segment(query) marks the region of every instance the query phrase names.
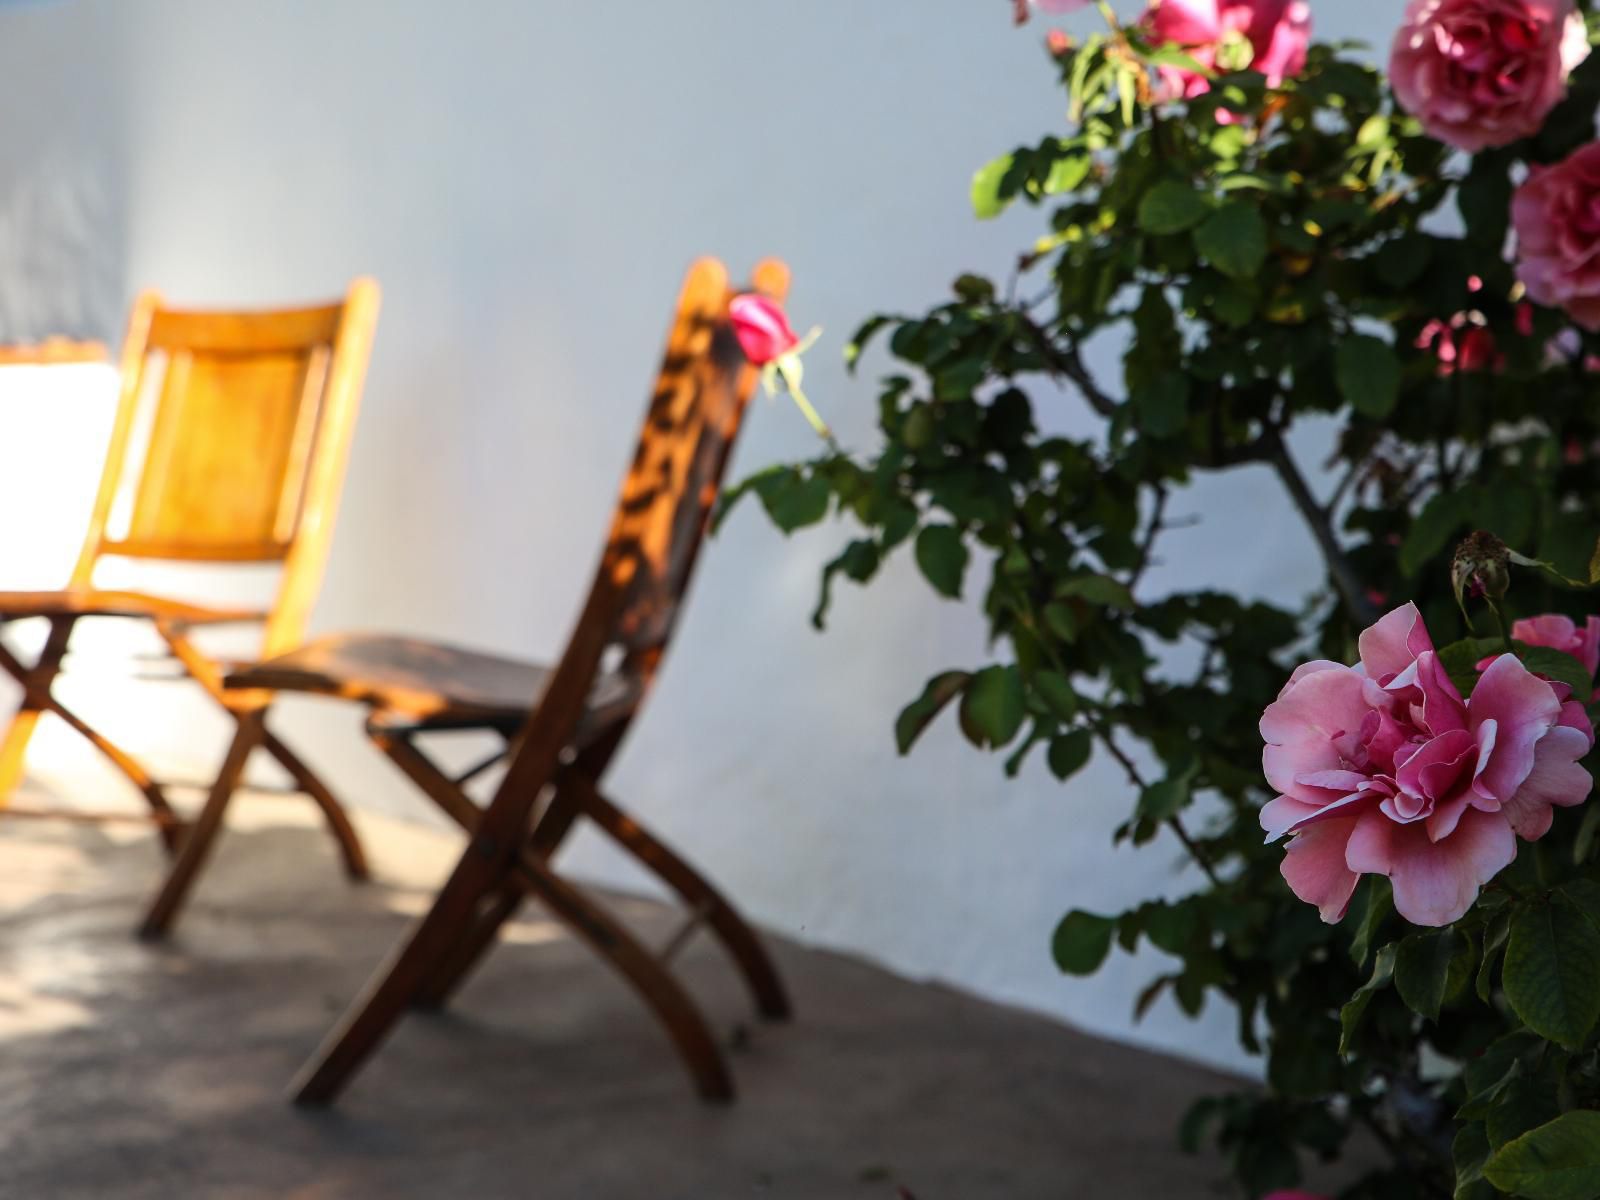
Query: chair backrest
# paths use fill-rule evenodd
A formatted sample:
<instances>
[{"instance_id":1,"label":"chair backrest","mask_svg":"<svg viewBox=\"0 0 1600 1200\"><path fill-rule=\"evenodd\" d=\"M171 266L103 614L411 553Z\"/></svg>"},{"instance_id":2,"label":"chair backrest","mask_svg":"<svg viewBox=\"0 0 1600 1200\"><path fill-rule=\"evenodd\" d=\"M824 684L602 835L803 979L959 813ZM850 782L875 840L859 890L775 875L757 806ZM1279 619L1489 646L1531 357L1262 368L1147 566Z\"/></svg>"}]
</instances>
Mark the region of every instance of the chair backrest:
<instances>
[{"instance_id":1,"label":"chair backrest","mask_svg":"<svg viewBox=\"0 0 1600 1200\"><path fill-rule=\"evenodd\" d=\"M214 563L280 563L284 567L275 602L267 618L264 653L290 649L301 640L324 568L379 305L379 287L370 279L357 279L341 302L315 307L251 312L187 311L164 307L156 292L143 292L134 304L121 357L121 392L107 460L84 547L71 582L87 587L102 556ZM127 504L124 530L110 532L120 499Z\"/></svg>"},{"instance_id":2,"label":"chair backrest","mask_svg":"<svg viewBox=\"0 0 1600 1200\"><path fill-rule=\"evenodd\" d=\"M639 442L621 491L597 575L566 650L534 706L501 785L485 817L485 829L525 823L542 785L548 781L570 746L608 651L621 650L621 670L637 678L636 708L655 673L677 620L734 441L759 374L744 358L728 320L728 305L734 294L722 263L702 258L687 273ZM751 289L782 302L790 282L787 266L776 260L763 260L752 273Z\"/></svg>"}]
</instances>

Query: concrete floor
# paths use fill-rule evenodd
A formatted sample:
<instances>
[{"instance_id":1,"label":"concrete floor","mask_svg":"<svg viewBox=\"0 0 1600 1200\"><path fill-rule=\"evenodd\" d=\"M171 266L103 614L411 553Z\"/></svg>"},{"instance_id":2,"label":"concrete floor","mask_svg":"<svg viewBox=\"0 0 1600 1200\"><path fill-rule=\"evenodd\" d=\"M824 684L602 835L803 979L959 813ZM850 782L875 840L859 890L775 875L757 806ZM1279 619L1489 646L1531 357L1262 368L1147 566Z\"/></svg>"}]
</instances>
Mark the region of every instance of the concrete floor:
<instances>
[{"instance_id":1,"label":"concrete floor","mask_svg":"<svg viewBox=\"0 0 1600 1200\"><path fill-rule=\"evenodd\" d=\"M307 1114L283 1101L286 1082L449 868L457 840L432 831L371 818L362 822L380 882L350 888L338 873L327 840L295 801L262 798L236 807L238 819L171 946L145 947L129 932L157 876L160 852L143 828L0 820L0 1196L10 1200L267 1200L469 1197L701 1200L734 1197L960 1200L1095 1197L1177 1200L1223 1195L1220 1163L1179 1153L1173 1127L1191 1098L1231 1082L1194 1066L1098 1041L1045 1020L895 977L850 958L775 943L800 1014L794 1025L750 1027L739 987L709 942L698 940L682 956L685 977L730 1045L741 1100L726 1109L697 1104L667 1042L626 988L556 925L530 908L447 1016L409 1018L332 1111ZM652 903L625 901L627 915L665 929L664 913Z\"/></svg>"}]
</instances>

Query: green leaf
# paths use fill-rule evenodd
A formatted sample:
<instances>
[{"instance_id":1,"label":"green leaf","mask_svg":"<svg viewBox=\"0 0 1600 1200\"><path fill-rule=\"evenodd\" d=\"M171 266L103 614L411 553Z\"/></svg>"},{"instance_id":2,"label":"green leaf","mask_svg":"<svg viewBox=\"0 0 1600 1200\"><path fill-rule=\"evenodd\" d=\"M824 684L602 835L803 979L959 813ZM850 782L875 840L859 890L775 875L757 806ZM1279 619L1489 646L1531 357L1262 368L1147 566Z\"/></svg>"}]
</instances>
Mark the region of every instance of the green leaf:
<instances>
[{"instance_id":1,"label":"green leaf","mask_svg":"<svg viewBox=\"0 0 1600 1200\"><path fill-rule=\"evenodd\" d=\"M1523 1029L1501 1037L1489 1045L1479 1056L1468 1063L1463 1075L1468 1100L1455 1115L1458 1120L1480 1119L1495 1107L1508 1087L1526 1074L1525 1061L1537 1058L1547 1043Z\"/></svg>"},{"instance_id":2,"label":"green leaf","mask_svg":"<svg viewBox=\"0 0 1600 1200\"><path fill-rule=\"evenodd\" d=\"M929 525L922 529L915 540L914 553L915 559L924 576L937 592L949 598L960 598L965 571L969 560L969 553L959 529L949 525Z\"/></svg>"},{"instance_id":3,"label":"green leaf","mask_svg":"<svg viewBox=\"0 0 1600 1200\"><path fill-rule=\"evenodd\" d=\"M1052 670L1041 670L1033 678L1033 686L1053 714L1068 722L1076 715L1078 708L1078 699L1067 677L1059 672Z\"/></svg>"},{"instance_id":4,"label":"green leaf","mask_svg":"<svg viewBox=\"0 0 1600 1200\"><path fill-rule=\"evenodd\" d=\"M898 752L905 755L938 713L967 686L972 677L968 672L950 671L936 676L929 681L920 697L902 710L895 724L895 735Z\"/></svg>"},{"instance_id":5,"label":"green leaf","mask_svg":"<svg viewBox=\"0 0 1600 1200\"><path fill-rule=\"evenodd\" d=\"M1245 279L1256 275L1265 263L1268 252L1268 233L1266 224L1259 211L1250 203L1230 200L1198 226L1193 235L1195 247L1220 273L1236 279Z\"/></svg>"},{"instance_id":6,"label":"green leaf","mask_svg":"<svg viewBox=\"0 0 1600 1200\"><path fill-rule=\"evenodd\" d=\"M1600 804L1591 803L1586 806L1583 818L1574 841L1573 860L1574 865L1581 865L1588 860L1592 853L1596 840L1596 836L1600 831Z\"/></svg>"},{"instance_id":7,"label":"green leaf","mask_svg":"<svg viewBox=\"0 0 1600 1200\"><path fill-rule=\"evenodd\" d=\"M1490 1000L1493 981L1493 972L1509 938L1511 915L1508 909L1501 909L1491 917L1483 932L1481 957L1475 983L1475 989L1480 999L1487 1004Z\"/></svg>"},{"instance_id":8,"label":"green leaf","mask_svg":"<svg viewBox=\"0 0 1600 1200\"><path fill-rule=\"evenodd\" d=\"M785 533L819 522L826 516L832 493L828 480L820 475L805 475L793 467L778 467L761 473L745 482L757 495L770 519ZM747 485L742 484L724 501L729 508Z\"/></svg>"},{"instance_id":9,"label":"green leaf","mask_svg":"<svg viewBox=\"0 0 1600 1200\"><path fill-rule=\"evenodd\" d=\"M1153 49L1144 56L1147 63L1154 67L1171 67L1201 78L1212 79L1216 77L1215 71L1203 64L1191 54L1170 43Z\"/></svg>"},{"instance_id":10,"label":"green leaf","mask_svg":"<svg viewBox=\"0 0 1600 1200\"><path fill-rule=\"evenodd\" d=\"M1395 408L1399 395L1401 367L1393 347L1381 339L1371 335L1357 334L1344 339L1338 346L1335 356L1335 379L1341 395L1357 412L1375 419L1385 419Z\"/></svg>"},{"instance_id":11,"label":"green leaf","mask_svg":"<svg viewBox=\"0 0 1600 1200\"><path fill-rule=\"evenodd\" d=\"M1341 1033L1339 1054L1350 1055L1354 1037L1364 1015L1374 995L1389 985L1393 978L1397 951L1395 945L1389 944L1380 949L1375 957L1372 975L1342 1008L1340 1013Z\"/></svg>"},{"instance_id":12,"label":"green leaf","mask_svg":"<svg viewBox=\"0 0 1600 1200\"><path fill-rule=\"evenodd\" d=\"M1064 581L1056 589L1057 596L1063 598L1076 596L1096 605L1129 609L1134 608L1134 601L1126 585L1110 577L1101 575L1088 575Z\"/></svg>"},{"instance_id":13,"label":"green leaf","mask_svg":"<svg viewBox=\"0 0 1600 1200\"><path fill-rule=\"evenodd\" d=\"M1580 1110L1569 1112L1505 1145L1487 1164L1483 1174L1498 1189L1531 1200L1591 1200L1600 1195L1600 1112Z\"/></svg>"},{"instance_id":14,"label":"green leaf","mask_svg":"<svg viewBox=\"0 0 1600 1200\"><path fill-rule=\"evenodd\" d=\"M861 355L865 350L872 337L892 322L893 318L881 314L867 319L856 331L844 349L844 357L848 372L854 374Z\"/></svg>"},{"instance_id":15,"label":"green leaf","mask_svg":"<svg viewBox=\"0 0 1600 1200\"><path fill-rule=\"evenodd\" d=\"M1044 607L1041 614L1045 625L1053 635L1066 642L1071 642L1076 638L1079 626L1076 615L1070 605L1058 602L1052 602Z\"/></svg>"},{"instance_id":16,"label":"green leaf","mask_svg":"<svg viewBox=\"0 0 1600 1200\"><path fill-rule=\"evenodd\" d=\"M1376 272L1383 282L1397 289L1406 287L1418 278L1427 265L1432 253L1432 241L1422 234L1407 234L1384 245L1380 253L1376 255Z\"/></svg>"},{"instance_id":17,"label":"green leaf","mask_svg":"<svg viewBox=\"0 0 1600 1200\"><path fill-rule=\"evenodd\" d=\"M1477 663L1487 657L1492 657L1503 651L1503 642L1498 638L1465 638L1452 643L1438 650L1438 658L1453 682L1464 697L1470 696L1478 678Z\"/></svg>"},{"instance_id":18,"label":"green leaf","mask_svg":"<svg viewBox=\"0 0 1600 1200\"><path fill-rule=\"evenodd\" d=\"M1137 208L1138 227L1149 234L1163 235L1180 233L1195 227L1211 213L1211 206L1207 198L1186 182L1168 179L1161 181L1144 193Z\"/></svg>"},{"instance_id":19,"label":"green leaf","mask_svg":"<svg viewBox=\"0 0 1600 1200\"><path fill-rule=\"evenodd\" d=\"M1466 982L1471 968L1471 942L1462 934L1453 928L1442 928L1408 936L1399 944L1395 965L1395 983L1401 997L1412 1010L1436 1022L1441 1005L1459 992Z\"/></svg>"},{"instance_id":20,"label":"green leaf","mask_svg":"<svg viewBox=\"0 0 1600 1200\"><path fill-rule=\"evenodd\" d=\"M1451 536L1469 520L1469 498L1465 492L1438 492L1429 501L1407 532L1401 546L1398 559L1402 574L1413 576L1445 547Z\"/></svg>"},{"instance_id":21,"label":"green leaf","mask_svg":"<svg viewBox=\"0 0 1600 1200\"><path fill-rule=\"evenodd\" d=\"M1058 781L1065 781L1084 767L1089 760L1092 749L1092 736L1088 730L1078 729L1052 739L1047 754L1047 765Z\"/></svg>"},{"instance_id":22,"label":"green leaf","mask_svg":"<svg viewBox=\"0 0 1600 1200\"><path fill-rule=\"evenodd\" d=\"M1580 661L1572 655L1552 647L1538 646L1528 646L1518 643L1516 647L1518 657L1529 671L1560 683L1564 683L1571 687L1575 699L1585 704L1589 701L1592 689L1592 676Z\"/></svg>"},{"instance_id":23,"label":"green leaf","mask_svg":"<svg viewBox=\"0 0 1600 1200\"><path fill-rule=\"evenodd\" d=\"M1465 222L1467 239L1496 254L1500 252L1506 240L1513 186L1506 162L1496 154L1487 154L1476 157L1471 169L1457 190L1457 206Z\"/></svg>"},{"instance_id":24,"label":"green leaf","mask_svg":"<svg viewBox=\"0 0 1600 1200\"><path fill-rule=\"evenodd\" d=\"M1600 1017L1600 930L1563 897L1528 906L1515 914L1502 972L1504 991L1509 1004L1528 1027L1545 1038L1576 1050Z\"/></svg>"},{"instance_id":25,"label":"green leaf","mask_svg":"<svg viewBox=\"0 0 1600 1200\"><path fill-rule=\"evenodd\" d=\"M1066 914L1055 929L1052 940L1052 952L1058 967L1065 973L1080 976L1092 975L1101 965L1108 955L1115 927L1114 919L1077 910Z\"/></svg>"},{"instance_id":26,"label":"green leaf","mask_svg":"<svg viewBox=\"0 0 1600 1200\"><path fill-rule=\"evenodd\" d=\"M1461 1126L1452 1142L1452 1158L1455 1171L1455 1184L1459 1195L1461 1190L1482 1180L1483 1168L1490 1154L1490 1147L1484 1127L1480 1122L1474 1122Z\"/></svg>"},{"instance_id":27,"label":"green leaf","mask_svg":"<svg viewBox=\"0 0 1600 1200\"><path fill-rule=\"evenodd\" d=\"M1187 376L1177 372L1164 372L1133 391L1132 399L1140 428L1149 435L1160 438L1169 437L1182 433L1188 426L1190 385Z\"/></svg>"},{"instance_id":28,"label":"green leaf","mask_svg":"<svg viewBox=\"0 0 1600 1200\"><path fill-rule=\"evenodd\" d=\"M831 603L833 581L836 575L842 573L857 583L867 583L876 572L882 558L877 543L869 539L857 539L849 544L842 553L825 565L817 606L812 615L812 624L819 630L824 628L827 611Z\"/></svg>"},{"instance_id":29,"label":"green leaf","mask_svg":"<svg viewBox=\"0 0 1600 1200\"><path fill-rule=\"evenodd\" d=\"M1009 204L1016 194L1019 172L1014 172L1015 154L1006 154L981 167L973 176L970 194L975 215L980 219L990 219L999 215Z\"/></svg>"},{"instance_id":30,"label":"green leaf","mask_svg":"<svg viewBox=\"0 0 1600 1200\"><path fill-rule=\"evenodd\" d=\"M1360 889L1359 907L1352 905L1352 915L1357 915L1350 951L1352 959L1357 967L1364 967L1371 952L1373 940L1385 920L1393 911L1392 888L1386 876L1370 875L1364 879Z\"/></svg>"},{"instance_id":31,"label":"green leaf","mask_svg":"<svg viewBox=\"0 0 1600 1200\"><path fill-rule=\"evenodd\" d=\"M964 693L959 712L961 727L969 740L981 748L998 748L1010 742L1021 728L1025 715L1025 693L1021 675L1016 666L992 666L979 671L972 679Z\"/></svg>"},{"instance_id":32,"label":"green leaf","mask_svg":"<svg viewBox=\"0 0 1600 1200\"><path fill-rule=\"evenodd\" d=\"M1190 801L1190 778L1187 774L1168 777L1146 787L1141 794L1137 806L1137 815L1152 821L1164 821L1178 814Z\"/></svg>"},{"instance_id":33,"label":"green leaf","mask_svg":"<svg viewBox=\"0 0 1600 1200\"><path fill-rule=\"evenodd\" d=\"M1092 165L1092 158L1086 153L1073 153L1057 158L1043 184L1043 192L1048 195L1074 192L1086 179Z\"/></svg>"},{"instance_id":34,"label":"green leaf","mask_svg":"<svg viewBox=\"0 0 1600 1200\"><path fill-rule=\"evenodd\" d=\"M1589 583L1594 584L1600 584L1600 539L1597 539L1596 545L1590 559L1589 568Z\"/></svg>"}]
</instances>

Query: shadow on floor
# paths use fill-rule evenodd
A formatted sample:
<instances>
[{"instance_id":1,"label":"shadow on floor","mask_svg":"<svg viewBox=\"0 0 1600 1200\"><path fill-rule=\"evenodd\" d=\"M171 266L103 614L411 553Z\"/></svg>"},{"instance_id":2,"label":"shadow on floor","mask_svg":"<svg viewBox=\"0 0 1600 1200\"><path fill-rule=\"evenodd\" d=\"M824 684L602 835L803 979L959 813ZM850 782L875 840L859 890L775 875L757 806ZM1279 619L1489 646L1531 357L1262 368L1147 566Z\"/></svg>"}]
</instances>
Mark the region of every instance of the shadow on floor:
<instances>
[{"instance_id":1,"label":"shadow on floor","mask_svg":"<svg viewBox=\"0 0 1600 1200\"><path fill-rule=\"evenodd\" d=\"M1187 1064L1096 1040L1055 1024L939 988L908 982L846 957L775 943L800 1015L791 1026L752 1022L736 977L702 938L680 960L689 985L729 1044L741 1100L727 1109L697 1103L667 1041L628 990L563 930L530 906L448 1015L410 1017L330 1113L298 1112L282 1096L289 1079L448 871L455 839L381 819L363 822L382 883L347 886L322 831L263 801L252 821L229 835L170 946L141 946L130 932L160 869L160 851L147 833L19 820L0 823L0 1196L31 1200L285 1200L436 1197L715 1200L725 1197L870 1200L1105 1197L1168 1200L1221 1196L1219 1162L1181 1155L1172 1131L1192 1098L1236 1082ZM653 903L623 901L625 914L665 933L671 922Z\"/></svg>"}]
</instances>

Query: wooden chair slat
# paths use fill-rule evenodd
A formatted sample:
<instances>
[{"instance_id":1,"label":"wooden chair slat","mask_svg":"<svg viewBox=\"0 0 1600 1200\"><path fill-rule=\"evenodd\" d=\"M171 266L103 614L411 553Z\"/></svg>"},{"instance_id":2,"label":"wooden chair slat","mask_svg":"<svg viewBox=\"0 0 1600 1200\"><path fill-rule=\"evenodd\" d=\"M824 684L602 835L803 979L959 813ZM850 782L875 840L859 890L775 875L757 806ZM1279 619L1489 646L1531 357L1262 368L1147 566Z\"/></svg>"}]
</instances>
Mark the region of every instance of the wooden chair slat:
<instances>
[{"instance_id":1,"label":"wooden chair slat","mask_svg":"<svg viewBox=\"0 0 1600 1200\"><path fill-rule=\"evenodd\" d=\"M195 311L161 308L153 313L146 346L152 351L206 353L245 357L302 354L318 346L333 344L346 308L343 302L335 304L264 311Z\"/></svg>"}]
</instances>

